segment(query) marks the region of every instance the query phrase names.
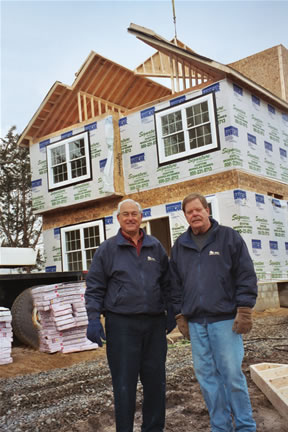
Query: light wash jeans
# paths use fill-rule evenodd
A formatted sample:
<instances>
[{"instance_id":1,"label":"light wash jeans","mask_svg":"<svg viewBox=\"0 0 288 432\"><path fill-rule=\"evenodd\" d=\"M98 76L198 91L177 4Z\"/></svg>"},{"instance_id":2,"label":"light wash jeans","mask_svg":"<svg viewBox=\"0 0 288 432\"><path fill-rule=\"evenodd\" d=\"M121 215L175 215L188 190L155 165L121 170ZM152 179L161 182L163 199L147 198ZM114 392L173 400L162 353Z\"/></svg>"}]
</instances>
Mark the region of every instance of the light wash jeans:
<instances>
[{"instance_id":1,"label":"light wash jeans","mask_svg":"<svg viewBox=\"0 0 288 432\"><path fill-rule=\"evenodd\" d=\"M234 431L249 432L256 432L256 424L252 416L252 410L246 380L241 368L244 352L242 336L232 331L232 328L234 320L226 320L208 324L189 323L189 328L191 343L194 370L209 412L212 432L230 432ZM231 414L233 414L235 429L234 428Z\"/></svg>"}]
</instances>

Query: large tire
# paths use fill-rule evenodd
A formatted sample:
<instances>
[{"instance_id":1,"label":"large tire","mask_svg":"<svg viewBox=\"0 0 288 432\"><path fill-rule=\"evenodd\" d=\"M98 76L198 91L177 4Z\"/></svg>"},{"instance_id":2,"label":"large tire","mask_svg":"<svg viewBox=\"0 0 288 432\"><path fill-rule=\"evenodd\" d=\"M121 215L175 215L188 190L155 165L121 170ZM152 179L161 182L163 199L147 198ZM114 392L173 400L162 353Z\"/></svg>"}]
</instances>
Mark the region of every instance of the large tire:
<instances>
[{"instance_id":1,"label":"large tire","mask_svg":"<svg viewBox=\"0 0 288 432\"><path fill-rule=\"evenodd\" d=\"M11 310L12 318L12 324L13 332L17 339L24 344L32 347L38 349L39 347L39 338L38 331L34 325L32 319L33 307L33 303L31 289L26 289L19 295L17 297L13 303Z\"/></svg>"}]
</instances>

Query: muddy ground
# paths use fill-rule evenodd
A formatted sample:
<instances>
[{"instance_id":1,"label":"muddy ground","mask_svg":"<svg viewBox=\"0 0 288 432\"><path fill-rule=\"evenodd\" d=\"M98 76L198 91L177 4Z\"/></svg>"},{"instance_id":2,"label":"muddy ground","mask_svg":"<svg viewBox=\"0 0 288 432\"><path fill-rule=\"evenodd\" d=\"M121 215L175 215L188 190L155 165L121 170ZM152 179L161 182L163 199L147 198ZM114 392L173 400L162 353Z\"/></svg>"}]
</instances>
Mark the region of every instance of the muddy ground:
<instances>
[{"instance_id":1,"label":"muddy ground","mask_svg":"<svg viewBox=\"0 0 288 432\"><path fill-rule=\"evenodd\" d=\"M28 348L13 346L13 364L0 366L0 431L14 432L19 431L48 432L52 431L69 432L88 432L92 431L107 432L115 431L113 413L113 397L110 377L105 355L105 347L96 350L69 354L51 354L41 353ZM244 337L245 353L243 368L248 384L254 416L257 423L257 432L283 432L288 431L287 421L278 412L250 378L249 365L263 362L284 363L288 364L288 308L281 308L254 314L254 324L252 332ZM172 335L173 343L169 343L167 363L167 417L165 431L185 432L190 431L209 432L209 418L193 370L191 359L190 344L182 340L175 330ZM140 432L141 416L141 388L139 384L137 396L137 411L135 417L135 432Z\"/></svg>"}]
</instances>

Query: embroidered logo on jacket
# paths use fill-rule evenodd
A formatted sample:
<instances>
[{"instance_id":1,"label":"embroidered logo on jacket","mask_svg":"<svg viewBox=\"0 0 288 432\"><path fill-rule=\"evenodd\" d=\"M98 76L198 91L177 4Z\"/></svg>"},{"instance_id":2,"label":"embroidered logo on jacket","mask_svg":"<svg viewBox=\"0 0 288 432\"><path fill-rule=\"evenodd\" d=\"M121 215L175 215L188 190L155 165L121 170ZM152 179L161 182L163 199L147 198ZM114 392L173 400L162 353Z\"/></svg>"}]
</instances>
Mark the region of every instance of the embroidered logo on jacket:
<instances>
[{"instance_id":1,"label":"embroidered logo on jacket","mask_svg":"<svg viewBox=\"0 0 288 432\"><path fill-rule=\"evenodd\" d=\"M156 261L156 259L152 257L148 256L147 259L147 261Z\"/></svg>"},{"instance_id":2,"label":"embroidered logo on jacket","mask_svg":"<svg viewBox=\"0 0 288 432\"><path fill-rule=\"evenodd\" d=\"M218 251L214 251L210 250L209 253L209 255L220 255L220 252Z\"/></svg>"}]
</instances>

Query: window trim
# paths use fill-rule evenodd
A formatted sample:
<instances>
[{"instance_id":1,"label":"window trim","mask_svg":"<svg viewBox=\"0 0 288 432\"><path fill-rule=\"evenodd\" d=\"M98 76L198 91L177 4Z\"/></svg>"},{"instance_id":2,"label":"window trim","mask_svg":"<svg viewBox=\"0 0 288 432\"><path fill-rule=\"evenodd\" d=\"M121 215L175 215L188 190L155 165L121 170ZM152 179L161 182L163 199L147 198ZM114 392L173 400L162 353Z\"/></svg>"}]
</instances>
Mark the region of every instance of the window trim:
<instances>
[{"instance_id":1,"label":"window trim","mask_svg":"<svg viewBox=\"0 0 288 432\"><path fill-rule=\"evenodd\" d=\"M220 146L219 133L218 129L216 100L214 92L213 92L202 95L200 95L192 99L187 100L178 104L164 108L154 113L155 129L156 143L158 159L158 166L168 165L166 164L176 163L183 160L219 150ZM160 145L162 138L161 117L180 110L185 113L184 117L186 120L186 112L184 108L202 103L200 102L208 101L209 122L211 126L212 144L209 144L195 149L190 149L189 145L188 128L183 128L185 144L185 151L178 154L174 154L169 156L165 156L164 151L164 144Z\"/></svg>"},{"instance_id":2,"label":"window trim","mask_svg":"<svg viewBox=\"0 0 288 432\"><path fill-rule=\"evenodd\" d=\"M90 142L89 131L85 131L72 135L69 137L53 142L46 146L47 169L48 185L48 192L63 188L86 181L92 179L91 157L90 150ZM68 168L68 179L54 184L52 168L51 151L55 148L60 146L65 145L65 151L67 155L67 148L71 142L75 141L82 138L84 138L85 157L87 173L84 175L78 177L72 178L71 174L70 165L71 160L68 160L65 162Z\"/></svg>"},{"instance_id":3,"label":"window trim","mask_svg":"<svg viewBox=\"0 0 288 432\"><path fill-rule=\"evenodd\" d=\"M100 219L92 221L63 227L60 228L61 255L62 257L62 271L76 271L68 269L68 264L66 246L65 242L66 238L65 233L73 231L80 229L80 233L81 249L82 267L83 267L81 271L88 271L87 266L86 251L84 245L84 229L88 227L99 226L100 244L104 241L106 237L105 232L105 226L104 219Z\"/></svg>"}]
</instances>

